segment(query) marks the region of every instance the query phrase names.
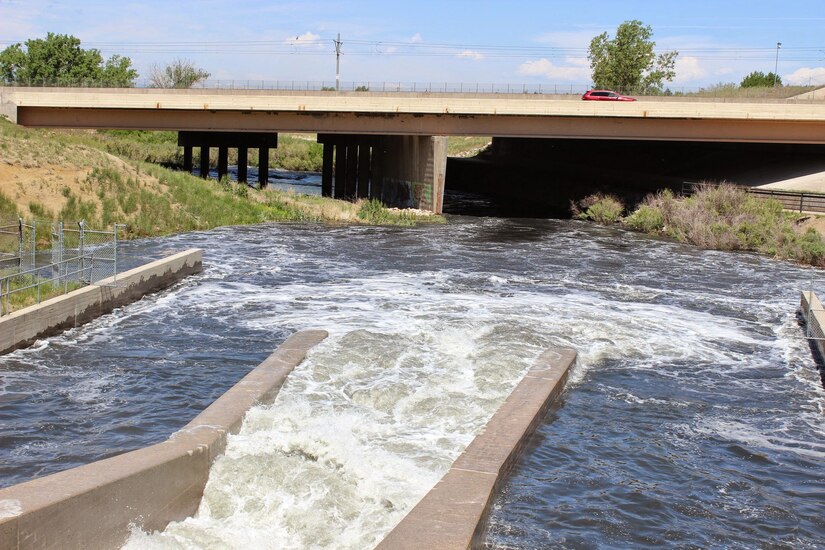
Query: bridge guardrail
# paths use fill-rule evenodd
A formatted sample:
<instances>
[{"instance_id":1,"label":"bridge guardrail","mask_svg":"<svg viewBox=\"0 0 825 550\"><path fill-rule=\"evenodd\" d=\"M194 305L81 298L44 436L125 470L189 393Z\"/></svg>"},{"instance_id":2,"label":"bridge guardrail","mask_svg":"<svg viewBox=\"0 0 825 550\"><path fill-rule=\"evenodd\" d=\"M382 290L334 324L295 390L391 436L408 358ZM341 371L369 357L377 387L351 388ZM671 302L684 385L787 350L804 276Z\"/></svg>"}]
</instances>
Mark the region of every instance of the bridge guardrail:
<instances>
[{"instance_id":1,"label":"bridge guardrail","mask_svg":"<svg viewBox=\"0 0 825 550\"><path fill-rule=\"evenodd\" d=\"M573 83L525 83L406 81L341 81L336 91L336 81L287 79L283 80L251 79L214 79L197 82L191 89L216 90L233 90L374 92L495 94L573 96L581 96L585 91L596 88L594 84L585 82ZM784 101L788 99L803 102L821 101L814 97L798 98L792 97L816 90L818 86L786 86L774 88L748 88L672 86L660 91L645 89L627 89L619 87L612 88L621 94L652 99L675 97L682 99L726 101L753 100ZM113 82L84 79L61 79L53 80L35 79L22 82L0 82L1 86L18 87L104 88L121 88L122 86ZM150 79L137 79L132 82L132 88L149 89L154 87Z\"/></svg>"}]
</instances>

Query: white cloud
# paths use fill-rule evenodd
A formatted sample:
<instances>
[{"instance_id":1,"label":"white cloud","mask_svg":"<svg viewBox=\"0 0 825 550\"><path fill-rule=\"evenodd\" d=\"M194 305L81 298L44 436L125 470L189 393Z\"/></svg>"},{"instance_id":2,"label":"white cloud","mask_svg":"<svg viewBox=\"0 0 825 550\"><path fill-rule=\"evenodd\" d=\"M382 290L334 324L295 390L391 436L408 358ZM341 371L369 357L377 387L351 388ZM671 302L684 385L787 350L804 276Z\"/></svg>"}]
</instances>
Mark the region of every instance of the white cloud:
<instances>
[{"instance_id":1,"label":"white cloud","mask_svg":"<svg viewBox=\"0 0 825 550\"><path fill-rule=\"evenodd\" d=\"M568 57L565 60L565 65L557 65L545 58L533 61L528 61L519 65L518 74L529 76L542 76L552 80L585 82L590 80L590 69L586 59Z\"/></svg>"},{"instance_id":2,"label":"white cloud","mask_svg":"<svg viewBox=\"0 0 825 550\"><path fill-rule=\"evenodd\" d=\"M320 36L309 31L295 37L292 41L295 45L305 46L308 45L314 45L319 44Z\"/></svg>"},{"instance_id":3,"label":"white cloud","mask_svg":"<svg viewBox=\"0 0 825 550\"><path fill-rule=\"evenodd\" d=\"M820 85L825 84L825 67L815 67L813 68L803 67L784 77L783 78L786 84L795 85Z\"/></svg>"},{"instance_id":4,"label":"white cloud","mask_svg":"<svg viewBox=\"0 0 825 550\"><path fill-rule=\"evenodd\" d=\"M481 60L485 58L483 54L479 52L471 50L465 50L457 54L457 57L464 58L468 58L474 60Z\"/></svg>"},{"instance_id":5,"label":"white cloud","mask_svg":"<svg viewBox=\"0 0 825 550\"><path fill-rule=\"evenodd\" d=\"M679 55L676 60L675 67L676 76L673 81L675 84L692 81L703 78L708 74L707 68L703 67L700 61L697 57Z\"/></svg>"},{"instance_id":6,"label":"white cloud","mask_svg":"<svg viewBox=\"0 0 825 550\"><path fill-rule=\"evenodd\" d=\"M415 33L409 40L409 42L414 44L417 43L421 43L423 40L422 35L419 33Z\"/></svg>"}]
</instances>

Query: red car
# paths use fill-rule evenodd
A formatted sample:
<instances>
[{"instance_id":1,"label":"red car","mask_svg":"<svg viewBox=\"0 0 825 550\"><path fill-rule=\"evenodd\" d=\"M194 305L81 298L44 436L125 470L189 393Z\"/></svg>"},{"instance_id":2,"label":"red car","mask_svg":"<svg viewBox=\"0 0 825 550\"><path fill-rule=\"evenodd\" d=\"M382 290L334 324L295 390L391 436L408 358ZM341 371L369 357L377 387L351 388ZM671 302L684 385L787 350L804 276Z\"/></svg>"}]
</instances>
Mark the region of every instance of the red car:
<instances>
[{"instance_id":1,"label":"red car","mask_svg":"<svg viewBox=\"0 0 825 550\"><path fill-rule=\"evenodd\" d=\"M607 101L636 101L636 98L621 95L615 92L607 90L589 90L582 96L582 100Z\"/></svg>"}]
</instances>

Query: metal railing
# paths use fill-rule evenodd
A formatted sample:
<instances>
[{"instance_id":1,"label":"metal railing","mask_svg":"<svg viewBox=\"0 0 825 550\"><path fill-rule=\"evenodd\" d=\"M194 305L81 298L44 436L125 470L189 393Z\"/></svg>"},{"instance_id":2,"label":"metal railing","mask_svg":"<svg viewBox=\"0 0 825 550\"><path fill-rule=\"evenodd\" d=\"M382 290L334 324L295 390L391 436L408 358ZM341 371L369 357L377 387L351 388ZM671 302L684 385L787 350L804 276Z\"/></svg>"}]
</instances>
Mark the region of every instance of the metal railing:
<instances>
[{"instance_id":1,"label":"metal railing","mask_svg":"<svg viewBox=\"0 0 825 550\"><path fill-rule=\"evenodd\" d=\"M92 284L100 285L104 279L110 279L106 285L115 285L117 281L117 232L126 226L117 224L109 231L90 230L82 220L75 229L65 227L63 222L55 223L51 229L52 246L49 252L51 262L38 264L32 236L32 254L21 254L7 261L6 266L0 265L0 315L10 314L14 307L13 300L15 296L31 295L20 300L24 303L31 302L40 303L43 298L63 294L75 289ZM33 228L32 235L36 235L36 226L28 226L21 221L18 226L17 240L22 243L27 239L25 228ZM9 225L0 228L7 235ZM25 250L21 244L19 250Z\"/></svg>"},{"instance_id":2,"label":"metal railing","mask_svg":"<svg viewBox=\"0 0 825 550\"><path fill-rule=\"evenodd\" d=\"M595 87L592 83L585 82L571 83L523 83L411 81L377 81L356 80L339 82L338 92L374 92L500 94L513 94L578 96ZM736 86L707 87L671 86L660 90L614 87L613 90L622 94L649 98L692 97L699 99L731 100L752 99L785 100L790 96L802 94L814 90L817 86L801 86L769 88L740 88ZM279 79L275 80L259 79L213 79L201 81L193 85L191 89L234 90L308 91L336 92L336 82L323 80ZM85 79L34 79L28 81L0 83L5 86L17 87L123 88L122 83ZM145 89L154 87L150 79L135 79L129 87ZM802 101L816 100L811 98Z\"/></svg>"}]
</instances>

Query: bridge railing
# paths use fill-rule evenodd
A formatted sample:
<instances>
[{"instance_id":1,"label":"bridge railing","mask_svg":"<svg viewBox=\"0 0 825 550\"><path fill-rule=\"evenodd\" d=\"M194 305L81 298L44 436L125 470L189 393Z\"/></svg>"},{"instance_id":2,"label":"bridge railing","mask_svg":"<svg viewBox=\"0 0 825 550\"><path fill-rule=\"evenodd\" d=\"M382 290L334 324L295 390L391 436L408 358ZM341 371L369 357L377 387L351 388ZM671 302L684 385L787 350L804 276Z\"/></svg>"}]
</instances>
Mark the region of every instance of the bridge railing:
<instances>
[{"instance_id":1,"label":"bridge railing","mask_svg":"<svg viewBox=\"0 0 825 550\"><path fill-rule=\"evenodd\" d=\"M338 91L345 92L461 93L470 94L517 94L571 96L579 96L595 86L591 83L525 83L406 81L341 81L338 86ZM741 88L731 85L704 87L672 86L660 91L652 91L648 89L626 89L617 87L613 90L625 95L655 98L675 97L724 100L749 99L785 99L814 90L818 86L781 86L774 88ZM231 90L311 91L326 92L336 92L336 81L284 79L269 80L263 79L212 79L196 83L192 89ZM1 83L6 86L35 87L110 88L123 87L116 83L103 80L77 79L61 79L53 80L35 79L26 81ZM132 82L132 88L153 88L150 79L138 79Z\"/></svg>"}]
</instances>

